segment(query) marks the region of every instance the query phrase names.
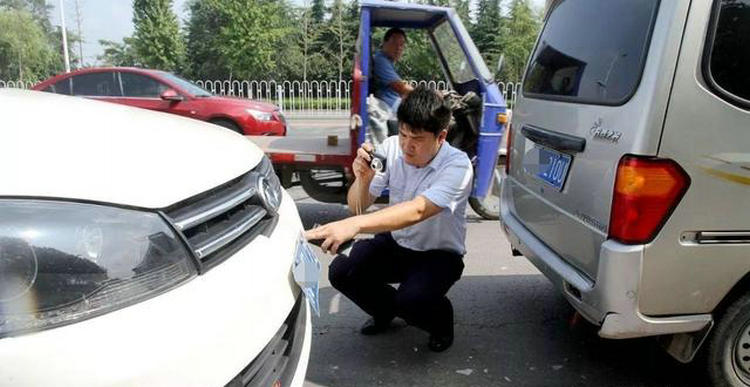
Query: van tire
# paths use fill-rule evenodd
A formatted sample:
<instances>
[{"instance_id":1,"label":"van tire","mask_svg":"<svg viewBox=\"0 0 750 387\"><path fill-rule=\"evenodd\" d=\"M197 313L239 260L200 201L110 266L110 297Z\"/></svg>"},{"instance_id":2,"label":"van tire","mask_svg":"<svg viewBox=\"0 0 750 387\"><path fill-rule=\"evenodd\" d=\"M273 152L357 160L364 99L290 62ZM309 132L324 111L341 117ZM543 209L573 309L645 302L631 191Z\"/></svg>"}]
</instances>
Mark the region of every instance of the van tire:
<instances>
[{"instance_id":1,"label":"van tire","mask_svg":"<svg viewBox=\"0 0 750 387\"><path fill-rule=\"evenodd\" d=\"M714 331L709 338L706 355L708 376L712 386L750 386L750 294L746 294L736 300L722 313ZM739 370L740 366L744 366L745 372Z\"/></svg>"},{"instance_id":2,"label":"van tire","mask_svg":"<svg viewBox=\"0 0 750 387\"><path fill-rule=\"evenodd\" d=\"M236 132L242 135L245 135L244 131L235 123L233 121L226 119L214 119L210 121L210 122L216 125L221 126Z\"/></svg>"}]
</instances>

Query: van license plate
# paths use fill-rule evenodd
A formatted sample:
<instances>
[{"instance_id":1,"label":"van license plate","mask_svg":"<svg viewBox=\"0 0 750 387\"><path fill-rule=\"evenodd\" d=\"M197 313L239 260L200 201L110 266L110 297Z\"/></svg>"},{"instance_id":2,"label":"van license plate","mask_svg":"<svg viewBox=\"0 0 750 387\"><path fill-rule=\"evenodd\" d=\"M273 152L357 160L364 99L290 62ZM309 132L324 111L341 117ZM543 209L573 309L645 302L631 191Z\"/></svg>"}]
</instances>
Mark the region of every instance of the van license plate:
<instances>
[{"instance_id":1,"label":"van license plate","mask_svg":"<svg viewBox=\"0 0 750 387\"><path fill-rule=\"evenodd\" d=\"M539 155L539 170L537 177L544 182L554 187L559 191L563 189L562 188L566 179L572 157L566 154L542 147L538 147Z\"/></svg>"}]
</instances>

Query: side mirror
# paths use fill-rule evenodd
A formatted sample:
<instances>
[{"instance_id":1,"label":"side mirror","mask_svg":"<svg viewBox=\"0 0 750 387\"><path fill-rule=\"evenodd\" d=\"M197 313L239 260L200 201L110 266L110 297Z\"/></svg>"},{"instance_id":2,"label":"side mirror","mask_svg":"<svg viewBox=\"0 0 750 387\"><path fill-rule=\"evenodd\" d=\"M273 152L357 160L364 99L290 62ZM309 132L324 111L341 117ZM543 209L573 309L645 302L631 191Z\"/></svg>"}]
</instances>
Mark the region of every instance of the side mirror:
<instances>
[{"instance_id":1,"label":"side mirror","mask_svg":"<svg viewBox=\"0 0 750 387\"><path fill-rule=\"evenodd\" d=\"M161 99L167 101L179 102L184 100L185 98L181 95L178 94L175 90L171 89L166 89L160 96Z\"/></svg>"}]
</instances>

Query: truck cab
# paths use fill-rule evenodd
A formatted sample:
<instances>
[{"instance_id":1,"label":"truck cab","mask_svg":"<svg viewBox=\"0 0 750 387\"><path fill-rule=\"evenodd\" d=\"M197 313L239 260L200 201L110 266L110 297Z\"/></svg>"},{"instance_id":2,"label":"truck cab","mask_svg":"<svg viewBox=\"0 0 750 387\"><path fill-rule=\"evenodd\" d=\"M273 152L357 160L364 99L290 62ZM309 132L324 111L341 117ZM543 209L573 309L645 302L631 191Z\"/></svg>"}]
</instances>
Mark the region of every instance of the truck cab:
<instances>
[{"instance_id":1,"label":"truck cab","mask_svg":"<svg viewBox=\"0 0 750 387\"><path fill-rule=\"evenodd\" d=\"M379 42L373 41L373 32L378 28L397 27L407 31L419 30L428 35L441 68L435 70L442 73L451 90L449 98L475 101L471 108L454 109L453 114L455 123L450 127L448 141L468 154L475 168L475 178L470 200L471 207L485 218L496 219L499 215L499 197L495 188L498 151L507 119L505 99L456 12L451 8L376 0L367 0L360 3L360 21L353 66L349 138L331 142L324 138L303 140L294 138L252 137L270 156L278 170L287 174L287 185L292 172L298 173L301 185L312 198L325 202L345 202L347 189L353 178L351 167L357 149L367 140L368 124L367 97L373 93L372 70L372 57L379 48Z\"/></svg>"}]
</instances>

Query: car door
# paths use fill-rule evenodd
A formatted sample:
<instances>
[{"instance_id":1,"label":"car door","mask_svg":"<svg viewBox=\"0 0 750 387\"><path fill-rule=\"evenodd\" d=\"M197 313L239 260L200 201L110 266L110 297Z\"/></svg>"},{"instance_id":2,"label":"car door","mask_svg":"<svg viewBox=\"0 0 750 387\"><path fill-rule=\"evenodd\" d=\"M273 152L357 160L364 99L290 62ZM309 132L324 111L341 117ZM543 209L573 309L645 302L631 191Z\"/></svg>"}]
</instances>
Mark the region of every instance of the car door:
<instances>
[{"instance_id":1,"label":"car door","mask_svg":"<svg viewBox=\"0 0 750 387\"><path fill-rule=\"evenodd\" d=\"M168 112L173 101L166 101L161 99L161 94L169 88L167 85L147 75L131 72L122 71L118 73L122 88L122 103L132 106L159 111Z\"/></svg>"}]
</instances>

